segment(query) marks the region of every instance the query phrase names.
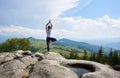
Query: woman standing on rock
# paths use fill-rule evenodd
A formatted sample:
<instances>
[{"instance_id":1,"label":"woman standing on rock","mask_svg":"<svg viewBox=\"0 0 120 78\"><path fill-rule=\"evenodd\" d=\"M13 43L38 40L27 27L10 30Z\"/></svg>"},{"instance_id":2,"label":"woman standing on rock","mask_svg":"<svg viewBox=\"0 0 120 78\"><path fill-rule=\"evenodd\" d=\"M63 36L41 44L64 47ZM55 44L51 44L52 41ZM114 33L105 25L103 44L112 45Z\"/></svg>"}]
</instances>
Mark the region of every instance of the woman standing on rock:
<instances>
[{"instance_id":1,"label":"woman standing on rock","mask_svg":"<svg viewBox=\"0 0 120 78\"><path fill-rule=\"evenodd\" d=\"M48 24L47 22L45 29L46 27L46 32L47 36L46 40L47 46L47 51L50 51L50 43L56 41L56 39L51 37L50 38L52 28L53 26L50 20L49 20Z\"/></svg>"}]
</instances>

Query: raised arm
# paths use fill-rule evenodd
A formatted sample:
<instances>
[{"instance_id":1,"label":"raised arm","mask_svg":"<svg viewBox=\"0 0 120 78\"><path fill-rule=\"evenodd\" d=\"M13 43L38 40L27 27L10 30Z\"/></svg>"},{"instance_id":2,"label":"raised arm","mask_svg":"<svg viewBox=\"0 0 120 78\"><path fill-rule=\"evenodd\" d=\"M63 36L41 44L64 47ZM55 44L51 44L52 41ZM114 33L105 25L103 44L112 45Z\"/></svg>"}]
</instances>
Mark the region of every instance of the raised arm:
<instances>
[{"instance_id":1,"label":"raised arm","mask_svg":"<svg viewBox=\"0 0 120 78\"><path fill-rule=\"evenodd\" d=\"M47 31L48 27L48 26L50 22L47 23L45 28L46 28Z\"/></svg>"},{"instance_id":2,"label":"raised arm","mask_svg":"<svg viewBox=\"0 0 120 78\"><path fill-rule=\"evenodd\" d=\"M51 30L53 26L50 20L49 21L51 28Z\"/></svg>"}]
</instances>

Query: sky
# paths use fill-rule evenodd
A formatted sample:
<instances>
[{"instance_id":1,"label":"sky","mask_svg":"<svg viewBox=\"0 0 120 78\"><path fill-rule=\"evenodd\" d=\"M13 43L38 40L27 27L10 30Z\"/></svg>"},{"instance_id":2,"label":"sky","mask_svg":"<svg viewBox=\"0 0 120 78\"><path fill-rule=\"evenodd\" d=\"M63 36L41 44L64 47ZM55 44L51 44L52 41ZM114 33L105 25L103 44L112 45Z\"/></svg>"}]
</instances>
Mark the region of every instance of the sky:
<instances>
[{"instance_id":1,"label":"sky","mask_svg":"<svg viewBox=\"0 0 120 78\"><path fill-rule=\"evenodd\" d=\"M28 38L26 37L32 37L40 39L46 39L46 37L45 26L48 21L51 20L53 27L52 31L51 36L56 38L59 39L65 38L79 41L81 40L85 40L113 38L120 38L120 11L119 6L120 0L0 0L0 37L5 37L9 38L22 37Z\"/></svg>"}]
</instances>

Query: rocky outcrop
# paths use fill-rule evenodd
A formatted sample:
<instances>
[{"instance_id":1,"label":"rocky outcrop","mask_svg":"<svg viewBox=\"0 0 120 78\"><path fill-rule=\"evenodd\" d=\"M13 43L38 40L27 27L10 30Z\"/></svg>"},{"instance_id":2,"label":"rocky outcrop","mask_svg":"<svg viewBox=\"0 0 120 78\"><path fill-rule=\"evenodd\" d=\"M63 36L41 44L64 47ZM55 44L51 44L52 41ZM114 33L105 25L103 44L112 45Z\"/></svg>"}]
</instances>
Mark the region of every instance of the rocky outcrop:
<instances>
[{"instance_id":1,"label":"rocky outcrop","mask_svg":"<svg viewBox=\"0 0 120 78\"><path fill-rule=\"evenodd\" d=\"M30 51L26 51L18 50L18 51L10 53L0 53L0 78L25 78L29 77L29 72L31 68L30 69L31 65L34 65L37 61L38 63L38 58L37 57L33 57L31 52Z\"/></svg>"},{"instance_id":2,"label":"rocky outcrop","mask_svg":"<svg viewBox=\"0 0 120 78\"><path fill-rule=\"evenodd\" d=\"M59 60L64 60L66 59L59 54L54 52L49 52L44 55L44 59L54 60L58 61Z\"/></svg>"},{"instance_id":3,"label":"rocky outcrop","mask_svg":"<svg viewBox=\"0 0 120 78\"><path fill-rule=\"evenodd\" d=\"M0 78L21 78L26 75L28 75L26 73L28 72L26 71L25 70L27 66L18 60L12 60L10 61L5 63L1 65L0 66Z\"/></svg>"},{"instance_id":4,"label":"rocky outcrop","mask_svg":"<svg viewBox=\"0 0 120 78\"><path fill-rule=\"evenodd\" d=\"M79 60L67 60L63 61L63 64L66 65L73 67L72 66L82 67L87 69L91 71L90 73L86 73L80 76L82 78L120 78L120 72L118 71L113 70L112 67L108 66L109 65L105 65L95 62L91 61Z\"/></svg>"},{"instance_id":5,"label":"rocky outcrop","mask_svg":"<svg viewBox=\"0 0 120 78\"><path fill-rule=\"evenodd\" d=\"M49 60L45 59L47 60L41 60L43 61L39 62L36 64L35 65L31 71L30 74L30 78L78 78L78 76L72 71L63 66L60 66L58 62L54 60Z\"/></svg>"},{"instance_id":6,"label":"rocky outcrop","mask_svg":"<svg viewBox=\"0 0 120 78\"><path fill-rule=\"evenodd\" d=\"M0 53L0 78L120 78L120 72L118 71L113 70L110 66L106 65L105 65L91 61L79 60L70 60L66 59L59 54L54 52L49 52L44 54L37 52L33 54L29 51L25 51L20 50L10 53ZM69 67L75 67L73 66L78 67L82 67L91 71L90 73L86 73L80 76L79 76L73 71L68 68Z\"/></svg>"}]
</instances>

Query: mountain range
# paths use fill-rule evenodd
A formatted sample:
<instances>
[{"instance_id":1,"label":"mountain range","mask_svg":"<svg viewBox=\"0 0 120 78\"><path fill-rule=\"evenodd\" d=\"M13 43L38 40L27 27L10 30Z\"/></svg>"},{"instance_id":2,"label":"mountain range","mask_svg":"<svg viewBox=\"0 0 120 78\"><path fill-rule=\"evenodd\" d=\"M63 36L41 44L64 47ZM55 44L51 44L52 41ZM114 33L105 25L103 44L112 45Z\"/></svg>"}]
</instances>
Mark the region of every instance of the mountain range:
<instances>
[{"instance_id":1,"label":"mountain range","mask_svg":"<svg viewBox=\"0 0 120 78\"><path fill-rule=\"evenodd\" d=\"M68 46L68 48L73 47L74 47L78 50L75 51L80 51L81 49L85 49L91 52L99 52L97 51L101 48L99 47L102 47L103 51L106 53L110 52L110 49L113 48L113 50L117 49L115 50L120 50L119 47L120 47L120 43L109 43L105 45L105 44L101 46L92 44L88 42L84 42L76 41L68 39L67 39L63 38L65 39L60 39L53 43L54 47L51 48L55 48L57 46L58 49L58 46ZM34 49L36 51L39 49L44 50L46 48L46 44L45 40L41 39L36 39L32 37L27 38L30 40L31 44L33 47L32 51ZM0 38L0 42L5 41L3 39L1 40ZM63 47L62 48L63 50Z\"/></svg>"},{"instance_id":2,"label":"mountain range","mask_svg":"<svg viewBox=\"0 0 120 78\"><path fill-rule=\"evenodd\" d=\"M57 45L70 46L76 46L80 48L86 49L93 52L97 52L99 49L99 47L97 46L92 45L84 42L80 42L67 39L61 39L57 41L52 44Z\"/></svg>"},{"instance_id":3,"label":"mountain range","mask_svg":"<svg viewBox=\"0 0 120 78\"><path fill-rule=\"evenodd\" d=\"M103 46L111 47L115 49L120 50L120 42L115 42L117 43L108 43Z\"/></svg>"},{"instance_id":4,"label":"mountain range","mask_svg":"<svg viewBox=\"0 0 120 78\"><path fill-rule=\"evenodd\" d=\"M55 42L51 44L55 47L50 47L52 48L56 48L56 46L59 50L61 45L62 47L61 49L63 50L64 49L62 48L67 46L67 48L75 47L77 50L75 51L80 51L80 49L84 50L85 49L91 52L98 52L100 48L101 47L102 47L103 51L106 53L110 52L110 49L112 48L109 48L100 46L93 45L85 42L81 42L67 39L60 39ZM28 38L32 44L32 46L37 46L37 48L45 49L44 48L46 47L46 43L45 40L37 39L31 37L29 38ZM68 50L68 51L70 50L66 49L64 50ZM44 46L44 47L43 48L43 46Z\"/></svg>"},{"instance_id":5,"label":"mountain range","mask_svg":"<svg viewBox=\"0 0 120 78\"><path fill-rule=\"evenodd\" d=\"M83 41L93 45L102 46L112 48L118 50L120 50L120 38L109 38L111 39L107 39L93 40L92 40Z\"/></svg>"},{"instance_id":6,"label":"mountain range","mask_svg":"<svg viewBox=\"0 0 120 78\"><path fill-rule=\"evenodd\" d=\"M100 48L101 47L102 47L102 50L106 53L110 52L110 49L112 48L104 47L100 46L94 45L84 42L75 41L67 39L61 39L59 40L55 42L54 41L54 45L58 45L69 46L76 46L80 48L86 49L92 52L98 52Z\"/></svg>"}]
</instances>

